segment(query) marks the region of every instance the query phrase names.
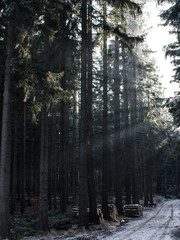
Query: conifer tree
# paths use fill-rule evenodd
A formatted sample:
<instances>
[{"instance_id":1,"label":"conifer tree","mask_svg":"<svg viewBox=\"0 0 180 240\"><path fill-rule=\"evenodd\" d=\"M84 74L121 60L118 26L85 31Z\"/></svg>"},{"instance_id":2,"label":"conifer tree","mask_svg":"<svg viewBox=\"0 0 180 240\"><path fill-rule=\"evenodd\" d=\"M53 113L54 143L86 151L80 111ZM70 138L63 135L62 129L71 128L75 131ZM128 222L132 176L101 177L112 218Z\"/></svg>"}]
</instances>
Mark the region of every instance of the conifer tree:
<instances>
[{"instance_id":1,"label":"conifer tree","mask_svg":"<svg viewBox=\"0 0 180 240\"><path fill-rule=\"evenodd\" d=\"M87 108L86 95L87 91L86 86L87 83L86 76L87 54L86 56L87 48L87 1L83 0L81 5L82 29L82 38L81 59L81 108L80 129L80 153L79 166L80 170L79 189L79 227L81 228L88 227L88 218L87 214L88 200L88 192L87 173L87 160L86 155L87 151L86 144L87 140L86 131L86 106Z\"/></svg>"},{"instance_id":2,"label":"conifer tree","mask_svg":"<svg viewBox=\"0 0 180 240\"><path fill-rule=\"evenodd\" d=\"M172 58L173 58L172 62L175 67L174 72L175 70L175 73L173 81L179 83L180 81L180 69L179 65L180 61L179 59L180 53L179 54L180 40L180 26L179 13L180 9L179 2L178 0L172 0L174 1L170 1L171 5L168 9L163 11L160 16L164 21L164 26L170 25L172 28L171 34L175 34L177 39L175 43L171 43L167 46L166 47L166 55L171 57ZM170 112L173 116L175 125L180 127L180 123L179 119L180 115L179 113L180 105L179 90L174 98L172 98L168 99L166 105L169 109ZM159 5L160 4L164 2L170 2L166 0L158 0Z\"/></svg>"},{"instance_id":3,"label":"conifer tree","mask_svg":"<svg viewBox=\"0 0 180 240\"><path fill-rule=\"evenodd\" d=\"M9 238L9 202L10 180L10 174L11 150L10 146L11 146L11 110L11 80L11 62L12 56L13 38L14 24L12 23L12 19L9 19L7 28L7 54L5 66L5 72L4 91L3 104L2 119L1 142L1 147L0 170L0 197L1 195L0 202L0 238Z\"/></svg>"}]
</instances>

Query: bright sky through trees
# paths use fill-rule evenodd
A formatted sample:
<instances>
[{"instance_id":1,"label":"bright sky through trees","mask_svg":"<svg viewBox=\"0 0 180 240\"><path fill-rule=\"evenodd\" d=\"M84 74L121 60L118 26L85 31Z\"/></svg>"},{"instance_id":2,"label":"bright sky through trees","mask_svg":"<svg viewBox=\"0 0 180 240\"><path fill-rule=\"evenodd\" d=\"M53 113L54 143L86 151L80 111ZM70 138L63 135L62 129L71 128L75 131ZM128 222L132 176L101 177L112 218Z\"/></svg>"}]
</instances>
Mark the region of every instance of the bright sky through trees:
<instances>
[{"instance_id":1,"label":"bright sky through trees","mask_svg":"<svg viewBox=\"0 0 180 240\"><path fill-rule=\"evenodd\" d=\"M173 78L173 67L171 63L170 64L171 60L169 57L165 58L165 53L164 46L175 41L175 37L173 34L169 34L169 31L172 30L169 26L163 27L165 26L162 26L163 23L159 16L160 12L168 8L168 4L165 4L158 6L156 1L150 1L146 3L146 9L148 16L147 26L151 28L147 36L147 41L150 49L151 49L156 52L152 54L156 61L156 64L159 70L159 74L164 88L165 86L165 91L164 93L165 97L171 97L174 95L174 91L177 91L178 85L174 83L170 83L170 82Z\"/></svg>"}]
</instances>

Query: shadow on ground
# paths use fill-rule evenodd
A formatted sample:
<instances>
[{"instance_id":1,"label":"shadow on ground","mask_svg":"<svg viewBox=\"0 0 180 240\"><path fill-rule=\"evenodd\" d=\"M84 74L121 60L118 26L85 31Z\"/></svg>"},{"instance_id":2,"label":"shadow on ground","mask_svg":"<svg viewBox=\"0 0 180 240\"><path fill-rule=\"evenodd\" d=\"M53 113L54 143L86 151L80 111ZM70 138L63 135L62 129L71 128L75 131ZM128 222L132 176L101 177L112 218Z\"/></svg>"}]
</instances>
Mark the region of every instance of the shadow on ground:
<instances>
[{"instance_id":1,"label":"shadow on ground","mask_svg":"<svg viewBox=\"0 0 180 240\"><path fill-rule=\"evenodd\" d=\"M180 226L179 228L173 231L172 233L173 237L176 237L174 238L178 240L179 238L180 240Z\"/></svg>"}]
</instances>

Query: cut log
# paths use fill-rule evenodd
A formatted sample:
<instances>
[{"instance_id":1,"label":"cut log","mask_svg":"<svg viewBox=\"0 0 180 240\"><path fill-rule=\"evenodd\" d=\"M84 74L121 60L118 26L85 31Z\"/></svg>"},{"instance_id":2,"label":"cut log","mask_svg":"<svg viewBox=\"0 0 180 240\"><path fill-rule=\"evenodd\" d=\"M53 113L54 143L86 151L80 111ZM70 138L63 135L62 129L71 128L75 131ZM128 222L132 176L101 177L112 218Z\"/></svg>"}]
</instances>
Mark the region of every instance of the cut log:
<instances>
[{"instance_id":1,"label":"cut log","mask_svg":"<svg viewBox=\"0 0 180 240\"><path fill-rule=\"evenodd\" d=\"M73 206L72 211L73 214L77 217L79 217L79 207L77 206Z\"/></svg>"},{"instance_id":2,"label":"cut log","mask_svg":"<svg viewBox=\"0 0 180 240\"><path fill-rule=\"evenodd\" d=\"M128 204L124 205L124 212L125 216L130 217L139 217L143 215L143 209L141 205L137 204Z\"/></svg>"},{"instance_id":3,"label":"cut log","mask_svg":"<svg viewBox=\"0 0 180 240\"><path fill-rule=\"evenodd\" d=\"M108 204L109 211L110 217L112 221L119 222L118 213L117 209L115 204L111 203L112 204Z\"/></svg>"},{"instance_id":4,"label":"cut log","mask_svg":"<svg viewBox=\"0 0 180 240\"><path fill-rule=\"evenodd\" d=\"M118 213L116 206L114 203L109 203L108 205L109 213L111 221L118 222L119 222ZM104 218L103 217L102 209L102 205L97 205L97 214L99 218L100 223ZM77 206L73 206L72 211L73 214L77 217L79 217L79 207ZM87 209L87 214L89 214L89 210L90 211L88 207Z\"/></svg>"}]
</instances>

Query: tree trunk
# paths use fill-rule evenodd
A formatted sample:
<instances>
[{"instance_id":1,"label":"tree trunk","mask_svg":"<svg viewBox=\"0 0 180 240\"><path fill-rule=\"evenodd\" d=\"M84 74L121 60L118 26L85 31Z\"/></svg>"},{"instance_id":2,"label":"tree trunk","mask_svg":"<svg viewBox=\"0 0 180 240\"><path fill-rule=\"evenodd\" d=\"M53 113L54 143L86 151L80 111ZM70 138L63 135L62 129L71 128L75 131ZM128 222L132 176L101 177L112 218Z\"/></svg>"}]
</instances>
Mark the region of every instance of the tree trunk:
<instances>
[{"instance_id":1,"label":"tree trunk","mask_svg":"<svg viewBox=\"0 0 180 240\"><path fill-rule=\"evenodd\" d=\"M122 202L122 178L121 173L122 175L121 169L121 165L120 150L121 146L120 133L120 88L119 66L119 43L118 36L115 36L115 53L114 72L114 154L115 160L116 174L116 204L118 212L120 215L123 211Z\"/></svg>"},{"instance_id":2,"label":"tree trunk","mask_svg":"<svg viewBox=\"0 0 180 240\"><path fill-rule=\"evenodd\" d=\"M33 124L31 120L29 127L30 129L28 136L29 134L29 143L28 141L29 147L29 153L27 157L27 164L26 166L28 170L26 174L27 176L27 182L26 184L28 197L31 197L33 192L32 184L33 182L33 170L34 172L33 165L33 161L34 155L33 157L34 143L33 128Z\"/></svg>"},{"instance_id":3,"label":"tree trunk","mask_svg":"<svg viewBox=\"0 0 180 240\"><path fill-rule=\"evenodd\" d=\"M23 134L22 132L23 138L22 140L23 144L22 152L21 167L21 214L24 214L25 208L25 165L26 159L25 161L26 155L26 105L27 104L23 103L23 130L22 128Z\"/></svg>"},{"instance_id":4,"label":"tree trunk","mask_svg":"<svg viewBox=\"0 0 180 240\"><path fill-rule=\"evenodd\" d=\"M16 185L17 173L16 168L17 170L17 136L18 138L17 129L17 114L15 110L14 117L14 139L13 144L14 142L13 147L13 154L11 162L12 162L11 167L11 177L10 175L11 179L11 214L14 214L15 210L16 200Z\"/></svg>"},{"instance_id":5,"label":"tree trunk","mask_svg":"<svg viewBox=\"0 0 180 240\"><path fill-rule=\"evenodd\" d=\"M93 143L93 126L92 105L92 56L92 10L93 12L92 5L92 0L90 0L88 4L88 35L87 40L88 40L87 44L88 50L88 72L87 93L87 171L88 183L89 201L90 217L90 221L94 223L98 223L97 211L96 204L96 191L94 179L94 164L92 155Z\"/></svg>"},{"instance_id":6,"label":"tree trunk","mask_svg":"<svg viewBox=\"0 0 180 240\"><path fill-rule=\"evenodd\" d=\"M144 206L147 206L148 204L148 191L147 176L147 163L146 152L145 139L146 141L144 134L145 136L145 132L144 131L142 138L142 158L143 164L142 162L143 166L143 180L144 186L143 184L144 188Z\"/></svg>"},{"instance_id":7,"label":"tree trunk","mask_svg":"<svg viewBox=\"0 0 180 240\"><path fill-rule=\"evenodd\" d=\"M159 154L161 153L157 154L156 159L155 163L156 161L156 190L157 194L161 194L162 193L161 189L162 191L161 182L161 173L159 159Z\"/></svg>"},{"instance_id":8,"label":"tree trunk","mask_svg":"<svg viewBox=\"0 0 180 240\"><path fill-rule=\"evenodd\" d=\"M53 133L54 135L53 128L53 115L50 120L50 131L51 135L50 133L49 145L49 149L48 166L48 200L49 210L53 209L52 208L52 176L53 178L52 170L53 154L53 139L52 141L53 137Z\"/></svg>"},{"instance_id":9,"label":"tree trunk","mask_svg":"<svg viewBox=\"0 0 180 240\"><path fill-rule=\"evenodd\" d=\"M65 193L66 189L65 184L66 179L65 178L65 144L65 110L65 105L64 101L62 102L61 103L61 123L60 130L61 128L60 143L60 210L62 214L66 212L66 202Z\"/></svg>"},{"instance_id":10,"label":"tree trunk","mask_svg":"<svg viewBox=\"0 0 180 240\"><path fill-rule=\"evenodd\" d=\"M73 155L72 164L72 183L73 199L74 205L76 202L76 200L78 196L77 189L76 189L78 185L78 176L79 168L78 170L77 151L78 153L77 146L77 142L78 130L77 132L78 126L78 120L77 116L78 112L77 103L77 91L74 92L73 111L73 147L72 151Z\"/></svg>"},{"instance_id":11,"label":"tree trunk","mask_svg":"<svg viewBox=\"0 0 180 240\"><path fill-rule=\"evenodd\" d=\"M69 104L67 101L66 106L66 110L65 129L66 134L65 137L65 185L66 183L65 188L66 188L65 193L66 204L69 204L69 187L68 182L69 166Z\"/></svg>"},{"instance_id":12,"label":"tree trunk","mask_svg":"<svg viewBox=\"0 0 180 240\"><path fill-rule=\"evenodd\" d=\"M40 187L40 168L41 156L41 151L38 150L41 148L41 137L38 136L41 136L41 126L36 126L34 132L34 139L33 143L34 147L34 151L33 156L34 154L33 163L33 170L34 168L33 177L33 192L35 196L39 195Z\"/></svg>"},{"instance_id":13,"label":"tree trunk","mask_svg":"<svg viewBox=\"0 0 180 240\"><path fill-rule=\"evenodd\" d=\"M86 67L87 61L86 57L87 45L86 47L87 39L87 2L86 0L82 0L81 10L82 12L82 40L81 61L81 110L80 131L80 159L79 163L80 171L79 194L79 228L88 227L88 222L87 209L88 203L87 172L87 161L86 152L87 154L86 145L87 140L86 137L86 106L87 108L86 99Z\"/></svg>"},{"instance_id":14,"label":"tree trunk","mask_svg":"<svg viewBox=\"0 0 180 240\"><path fill-rule=\"evenodd\" d=\"M176 192L176 196L178 196L179 192L179 183L178 179L179 173L178 175L179 169L178 165L179 167L178 162L178 156L176 156L176 166L175 164L176 168L175 170L176 174L175 180L176 184L176 188L175 186Z\"/></svg>"},{"instance_id":15,"label":"tree trunk","mask_svg":"<svg viewBox=\"0 0 180 240\"><path fill-rule=\"evenodd\" d=\"M52 171L53 179L53 186L52 186L54 193L53 191L54 199L54 210L56 210L56 207L57 203L56 205L57 193L57 165L56 144L57 137L56 136L56 112L55 112L52 117L52 134L53 132L52 137L52 158L53 164L52 168L53 167Z\"/></svg>"},{"instance_id":16,"label":"tree trunk","mask_svg":"<svg viewBox=\"0 0 180 240\"><path fill-rule=\"evenodd\" d=\"M41 144L40 163L40 229L43 231L48 231L48 118L47 113L46 106L43 106L41 113Z\"/></svg>"},{"instance_id":17,"label":"tree trunk","mask_svg":"<svg viewBox=\"0 0 180 240\"><path fill-rule=\"evenodd\" d=\"M128 86L126 72L125 51L123 43L122 45L122 53L123 71L123 86L124 112L124 152L125 170L125 181L126 199L126 203L129 204L131 203L131 198L130 181L130 176L131 170L130 165L129 146L129 119L128 98Z\"/></svg>"},{"instance_id":18,"label":"tree trunk","mask_svg":"<svg viewBox=\"0 0 180 240\"><path fill-rule=\"evenodd\" d=\"M149 168L149 179L148 177L149 181L149 201L152 205L153 203L153 190L152 175L152 170L153 172L152 165L152 156L150 156L150 160L148 170Z\"/></svg>"},{"instance_id":19,"label":"tree trunk","mask_svg":"<svg viewBox=\"0 0 180 240\"><path fill-rule=\"evenodd\" d=\"M137 100L136 81L136 73L135 58L132 54L132 63L133 61L132 68L133 73L132 76L131 82L132 90L131 88L132 93L131 108L131 117L132 141L133 144L132 145L133 150L132 157L133 165L132 163L133 169L132 187L133 189L133 203L135 204L139 204L139 190L140 192L139 185L139 168L137 146Z\"/></svg>"},{"instance_id":20,"label":"tree trunk","mask_svg":"<svg viewBox=\"0 0 180 240\"><path fill-rule=\"evenodd\" d=\"M13 25L12 23L8 23L8 27L7 32L8 30L7 41L7 54L5 66L5 72L4 91L3 102L2 119L1 142L1 148L0 171L0 224L0 237L1 239L5 238L9 238L9 204L10 180L10 176L11 142L11 123L10 108L11 94L10 90L11 82L11 62L12 54L13 32Z\"/></svg>"},{"instance_id":21,"label":"tree trunk","mask_svg":"<svg viewBox=\"0 0 180 240\"><path fill-rule=\"evenodd\" d=\"M148 148L149 156L149 160L147 164L148 168L148 180L149 196L149 201L152 205L153 203L153 185L152 178L153 166L152 168L153 164L152 154L151 147L151 138L152 140L150 129L149 131L149 138L148 140L149 144Z\"/></svg>"},{"instance_id":22,"label":"tree trunk","mask_svg":"<svg viewBox=\"0 0 180 240\"><path fill-rule=\"evenodd\" d=\"M107 83L108 79L107 74L107 34L106 30L104 30L103 41L103 127L102 131L103 135L103 146L102 165L102 210L104 218L105 219L109 219L108 199L108 189L109 191L108 184L108 136L108 107L107 88ZM104 25L106 24L106 14L107 16L106 2L104 1L103 5Z\"/></svg>"},{"instance_id":23,"label":"tree trunk","mask_svg":"<svg viewBox=\"0 0 180 240\"><path fill-rule=\"evenodd\" d=\"M61 173L60 192L61 190L60 197L60 207L61 213L65 213L66 211L67 200L68 190L67 178L68 172L68 106L66 101L62 99L61 106L61 145L60 143L61 149L61 164L60 169ZM67 89L66 78L66 54L64 50L62 52L62 70L64 73L64 75L62 79L62 87L65 91Z\"/></svg>"},{"instance_id":24,"label":"tree trunk","mask_svg":"<svg viewBox=\"0 0 180 240\"><path fill-rule=\"evenodd\" d=\"M166 161L165 159L163 168L164 172L164 197L167 198L167 174L166 165Z\"/></svg>"},{"instance_id":25,"label":"tree trunk","mask_svg":"<svg viewBox=\"0 0 180 240\"><path fill-rule=\"evenodd\" d=\"M49 153L48 155L49 150L48 137L48 115L46 101L45 102L46 96L43 96L44 100L43 105L41 111L41 130L40 128L41 134L40 157L40 220L40 229L47 232L48 230L48 161ZM49 37L50 36L46 35L44 41L44 77L46 77L46 73L48 72L49 66ZM47 20L46 17L48 16L45 16L45 24ZM46 94L45 92L44 95Z\"/></svg>"}]
</instances>

